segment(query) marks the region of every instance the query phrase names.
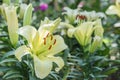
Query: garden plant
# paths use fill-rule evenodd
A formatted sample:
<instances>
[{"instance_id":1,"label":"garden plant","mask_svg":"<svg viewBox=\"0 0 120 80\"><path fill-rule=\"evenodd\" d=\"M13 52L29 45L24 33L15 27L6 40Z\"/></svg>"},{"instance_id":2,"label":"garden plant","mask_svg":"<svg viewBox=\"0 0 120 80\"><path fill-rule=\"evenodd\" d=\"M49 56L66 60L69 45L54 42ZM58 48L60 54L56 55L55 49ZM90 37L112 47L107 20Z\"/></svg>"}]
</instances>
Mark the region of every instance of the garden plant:
<instances>
[{"instance_id":1,"label":"garden plant","mask_svg":"<svg viewBox=\"0 0 120 80\"><path fill-rule=\"evenodd\" d=\"M0 80L120 80L120 21L119 23L120 17L120 0L0 0Z\"/></svg>"}]
</instances>

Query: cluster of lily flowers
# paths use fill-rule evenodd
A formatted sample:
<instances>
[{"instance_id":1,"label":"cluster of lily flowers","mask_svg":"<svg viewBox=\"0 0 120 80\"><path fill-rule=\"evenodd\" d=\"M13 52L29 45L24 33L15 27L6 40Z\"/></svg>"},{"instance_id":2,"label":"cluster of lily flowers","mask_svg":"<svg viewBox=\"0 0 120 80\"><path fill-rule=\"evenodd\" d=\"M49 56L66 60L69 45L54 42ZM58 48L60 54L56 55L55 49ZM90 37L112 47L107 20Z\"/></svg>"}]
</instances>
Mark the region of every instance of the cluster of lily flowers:
<instances>
[{"instance_id":1,"label":"cluster of lily flowers","mask_svg":"<svg viewBox=\"0 0 120 80\"><path fill-rule=\"evenodd\" d=\"M65 9L64 7L65 12L63 12L63 15L65 15L65 19L67 23L71 25L68 29L67 34L70 38L75 37L81 46L88 48L86 50L90 52L91 53L95 52L96 50L102 46L103 36L104 30L102 26L101 18L106 18L105 14L104 14L100 12L96 13L95 11L87 12L89 11L84 11L77 9L73 10L66 7Z\"/></svg>"},{"instance_id":2,"label":"cluster of lily flowers","mask_svg":"<svg viewBox=\"0 0 120 80\"><path fill-rule=\"evenodd\" d=\"M104 30L103 29L101 21L101 17L102 18L106 16L102 13L97 13L94 11L89 12L80 10L79 9L73 10L68 8L64 8L65 12L63 12L63 15L65 15L65 22L61 22L61 19L59 18L55 19L57 20L52 21L47 18L46 17L44 21L41 21L40 26L38 30L33 26L30 25L31 21L32 12L33 8L31 4L27 5L26 4L22 4L19 6L20 8L19 14L16 13L16 10L19 9L15 6L6 4L2 4L0 7L0 13L5 19L7 21L9 36L11 43L14 47L14 48L18 47L17 48L14 53L15 53L15 57L20 61L21 61L23 56L29 54L33 57L34 64L34 68L36 76L41 79L45 78L51 72L52 68L53 62L57 64L58 67L54 70L58 72L64 65L64 60L59 56L55 56L59 53L68 48L68 47L65 43L63 38L59 35L55 35L53 34L56 28L58 27L65 28L63 27L67 28L67 30L66 34L71 38L71 37L75 37L80 45L84 47L88 46L87 47L88 51L91 53L95 52L96 50L102 46L102 42ZM118 8L120 7L118 3L119 3L119 0L117 0L116 3L117 4L112 6L108 9L107 13L114 14L118 14L116 15L120 16L120 11ZM27 40L28 44L18 45L19 41L19 35L24 37ZM18 18L23 19L23 26L19 26L18 23ZM108 11L113 10L111 13Z\"/></svg>"}]
</instances>

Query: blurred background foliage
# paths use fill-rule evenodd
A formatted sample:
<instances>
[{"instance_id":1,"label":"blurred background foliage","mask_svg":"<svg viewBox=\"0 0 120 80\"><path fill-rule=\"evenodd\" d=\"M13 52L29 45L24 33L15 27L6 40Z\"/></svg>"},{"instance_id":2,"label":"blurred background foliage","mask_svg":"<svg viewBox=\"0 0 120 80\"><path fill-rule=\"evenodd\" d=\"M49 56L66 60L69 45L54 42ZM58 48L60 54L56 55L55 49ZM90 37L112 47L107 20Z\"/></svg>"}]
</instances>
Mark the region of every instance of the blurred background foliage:
<instances>
[{"instance_id":1,"label":"blurred background foliage","mask_svg":"<svg viewBox=\"0 0 120 80\"><path fill-rule=\"evenodd\" d=\"M104 20L102 20L104 30L104 43L103 50L99 51L98 51L93 55L89 55L88 57L87 53L83 53L82 47L80 46L76 40L72 38L73 39L68 38L66 35L62 35L66 43L69 47L69 49L65 50L62 55L65 61L65 67L61 70L59 74L55 72L51 72L51 74L45 79L43 80L120 80L120 24L114 25L119 22L120 22L120 18L118 16L114 15L105 15L108 17ZM62 14L63 10L64 12L64 7L68 7L72 9L76 9L77 8L82 7L82 9L87 11L91 11L95 10L97 12L101 12L105 13L106 10L110 5L115 4L115 0L20 0L20 2L28 4L31 2L34 8L39 8L36 10L34 9L33 12L32 25L38 28L42 19L43 21L45 17L48 17L53 20L59 17L65 22L64 17ZM33 69L33 65L31 59L28 59L28 55L24 57L24 61L20 62L19 63L15 57L14 59L14 50L10 44L8 36L7 25L2 16L0 16L0 79L7 80L12 80L10 79L17 80L40 80L35 77L34 72L30 71ZM48 4L48 9L44 11L40 11L39 7L41 3L44 3ZM18 3L18 0L10 0L14 3ZM0 0L0 4L3 4L2 0ZM22 20L19 21L22 23Z\"/></svg>"}]
</instances>

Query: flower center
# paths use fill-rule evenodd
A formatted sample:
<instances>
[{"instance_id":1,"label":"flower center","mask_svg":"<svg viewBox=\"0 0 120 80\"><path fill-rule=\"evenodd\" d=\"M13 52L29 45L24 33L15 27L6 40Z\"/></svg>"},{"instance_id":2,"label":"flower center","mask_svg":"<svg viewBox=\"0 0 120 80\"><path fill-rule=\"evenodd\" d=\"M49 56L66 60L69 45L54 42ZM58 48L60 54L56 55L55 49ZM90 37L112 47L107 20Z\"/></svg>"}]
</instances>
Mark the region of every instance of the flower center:
<instances>
[{"instance_id":1,"label":"flower center","mask_svg":"<svg viewBox=\"0 0 120 80\"><path fill-rule=\"evenodd\" d=\"M77 14L76 19L86 20L87 19L86 16L82 15L78 15Z\"/></svg>"},{"instance_id":2,"label":"flower center","mask_svg":"<svg viewBox=\"0 0 120 80\"><path fill-rule=\"evenodd\" d=\"M48 48L49 51L56 43L56 39L54 39L53 35L48 33L44 39L44 46L45 44Z\"/></svg>"}]
</instances>

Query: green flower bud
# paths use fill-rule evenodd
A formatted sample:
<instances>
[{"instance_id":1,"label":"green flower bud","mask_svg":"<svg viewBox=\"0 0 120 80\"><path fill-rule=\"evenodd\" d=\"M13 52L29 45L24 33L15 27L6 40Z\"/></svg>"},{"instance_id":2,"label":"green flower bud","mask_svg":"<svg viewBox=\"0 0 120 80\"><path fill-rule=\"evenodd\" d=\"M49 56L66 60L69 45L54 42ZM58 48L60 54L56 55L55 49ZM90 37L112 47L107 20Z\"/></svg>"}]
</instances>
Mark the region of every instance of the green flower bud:
<instances>
[{"instance_id":1,"label":"green flower bud","mask_svg":"<svg viewBox=\"0 0 120 80\"><path fill-rule=\"evenodd\" d=\"M17 35L18 27L18 21L16 12L16 8L14 6L10 6L5 8L6 17L7 21L8 29L10 40L13 46L17 46L16 45L18 41L18 33Z\"/></svg>"},{"instance_id":2,"label":"green flower bud","mask_svg":"<svg viewBox=\"0 0 120 80\"><path fill-rule=\"evenodd\" d=\"M25 11L24 17L23 20L23 26L30 25L32 16L32 11L33 9L32 4L29 4L26 10Z\"/></svg>"},{"instance_id":3,"label":"green flower bud","mask_svg":"<svg viewBox=\"0 0 120 80\"><path fill-rule=\"evenodd\" d=\"M93 41L91 45L90 44L89 52L92 53L98 48L100 47L98 46L102 43L100 43L102 40L100 36L95 36Z\"/></svg>"},{"instance_id":4,"label":"green flower bud","mask_svg":"<svg viewBox=\"0 0 120 80\"><path fill-rule=\"evenodd\" d=\"M90 43L91 39L91 36L93 32L93 22L84 22L86 23L82 23L79 27L78 26L74 33L74 35L78 41L82 46L85 46Z\"/></svg>"},{"instance_id":5,"label":"green flower bud","mask_svg":"<svg viewBox=\"0 0 120 80\"><path fill-rule=\"evenodd\" d=\"M25 11L27 8L27 4L21 4L20 7L19 17L21 20L24 16Z\"/></svg>"},{"instance_id":6,"label":"green flower bud","mask_svg":"<svg viewBox=\"0 0 120 80\"><path fill-rule=\"evenodd\" d=\"M0 13L6 20L5 8L5 7L9 6L7 4L4 4L0 5Z\"/></svg>"},{"instance_id":7,"label":"green flower bud","mask_svg":"<svg viewBox=\"0 0 120 80\"><path fill-rule=\"evenodd\" d=\"M95 36L98 36L103 37L104 30L102 26L101 20L100 19L95 22L95 26L94 30L95 28L94 32Z\"/></svg>"}]
</instances>

